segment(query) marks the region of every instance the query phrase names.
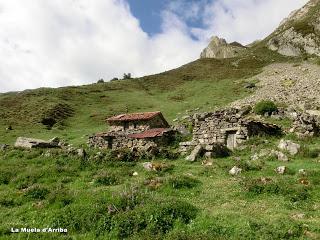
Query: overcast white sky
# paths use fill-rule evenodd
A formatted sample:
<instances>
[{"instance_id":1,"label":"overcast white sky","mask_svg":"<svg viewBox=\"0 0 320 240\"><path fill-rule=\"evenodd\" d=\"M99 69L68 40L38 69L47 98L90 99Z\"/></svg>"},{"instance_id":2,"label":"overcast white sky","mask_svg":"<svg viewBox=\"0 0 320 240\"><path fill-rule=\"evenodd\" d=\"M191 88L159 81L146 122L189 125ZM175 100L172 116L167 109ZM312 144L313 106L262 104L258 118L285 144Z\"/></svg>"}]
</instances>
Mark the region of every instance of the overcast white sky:
<instances>
[{"instance_id":1,"label":"overcast white sky","mask_svg":"<svg viewBox=\"0 0 320 240\"><path fill-rule=\"evenodd\" d=\"M101 78L108 80L114 77L121 77L124 72L130 72L135 76L141 76L160 72L174 68L198 58L201 51L208 43L208 39L213 35L219 35L230 41L238 41L245 44L264 37L277 27L281 20L293 10L303 6L308 0L201 0L188 4L187 0L176 0L163 9L159 9L162 20L160 33L151 35L143 31L140 26L140 21L146 21L146 19L135 18L131 12L129 4L124 0L32 0L28 1L20 0L0 0L0 92L19 90L48 86L53 87L82 84L95 82ZM201 19L201 27L195 28L188 25L188 20L196 17Z\"/></svg>"}]
</instances>

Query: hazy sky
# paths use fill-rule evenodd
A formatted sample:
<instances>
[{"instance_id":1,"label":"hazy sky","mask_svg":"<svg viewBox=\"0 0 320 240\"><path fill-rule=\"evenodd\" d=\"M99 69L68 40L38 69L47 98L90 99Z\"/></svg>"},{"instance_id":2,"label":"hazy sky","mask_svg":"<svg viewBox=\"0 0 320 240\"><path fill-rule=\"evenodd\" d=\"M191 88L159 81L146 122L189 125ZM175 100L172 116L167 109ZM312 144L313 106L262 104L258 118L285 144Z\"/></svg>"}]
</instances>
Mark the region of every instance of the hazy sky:
<instances>
[{"instance_id":1,"label":"hazy sky","mask_svg":"<svg viewBox=\"0 0 320 240\"><path fill-rule=\"evenodd\" d=\"M304 5L308 0L90 0L32 0L28 1L16 0L0 0L0 92L48 86L53 87L91 83L95 82L101 78L108 80L114 77L121 77L124 72L131 72L133 76L141 76L156 73L174 68L198 58L201 51L208 43L208 39L213 35L218 35L225 38L229 41L238 41L245 44L264 37L277 27L280 21L292 11Z\"/></svg>"}]
</instances>

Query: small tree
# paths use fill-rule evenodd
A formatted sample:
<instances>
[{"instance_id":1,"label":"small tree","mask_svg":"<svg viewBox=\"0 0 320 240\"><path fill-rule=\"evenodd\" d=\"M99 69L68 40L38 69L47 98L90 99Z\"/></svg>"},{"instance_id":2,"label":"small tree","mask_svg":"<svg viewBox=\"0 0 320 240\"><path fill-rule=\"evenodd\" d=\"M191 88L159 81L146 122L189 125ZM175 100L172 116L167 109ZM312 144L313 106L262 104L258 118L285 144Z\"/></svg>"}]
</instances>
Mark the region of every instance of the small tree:
<instances>
[{"instance_id":1,"label":"small tree","mask_svg":"<svg viewBox=\"0 0 320 240\"><path fill-rule=\"evenodd\" d=\"M278 109L275 103L271 101L267 100L265 100L258 102L255 106L254 111L256 114L263 115L266 113L271 114L273 112L277 111Z\"/></svg>"},{"instance_id":2,"label":"small tree","mask_svg":"<svg viewBox=\"0 0 320 240\"><path fill-rule=\"evenodd\" d=\"M104 83L104 78L103 80L102 78L98 80L97 83Z\"/></svg>"},{"instance_id":3,"label":"small tree","mask_svg":"<svg viewBox=\"0 0 320 240\"><path fill-rule=\"evenodd\" d=\"M131 78L131 73L124 73L123 75L123 79L131 79L132 77Z\"/></svg>"}]
</instances>

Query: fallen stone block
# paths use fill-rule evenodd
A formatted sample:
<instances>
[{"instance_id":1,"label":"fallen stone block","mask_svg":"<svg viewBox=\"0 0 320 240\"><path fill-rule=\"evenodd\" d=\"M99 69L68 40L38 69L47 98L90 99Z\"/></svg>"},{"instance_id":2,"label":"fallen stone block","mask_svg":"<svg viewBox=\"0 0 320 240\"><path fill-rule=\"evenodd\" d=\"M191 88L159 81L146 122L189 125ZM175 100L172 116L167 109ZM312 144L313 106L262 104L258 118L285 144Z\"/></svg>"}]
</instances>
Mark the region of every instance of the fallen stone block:
<instances>
[{"instance_id":1,"label":"fallen stone block","mask_svg":"<svg viewBox=\"0 0 320 240\"><path fill-rule=\"evenodd\" d=\"M203 147L200 145L199 145L195 147L189 156L186 157L186 160L194 162L192 161L195 161L197 159L203 150Z\"/></svg>"}]
</instances>

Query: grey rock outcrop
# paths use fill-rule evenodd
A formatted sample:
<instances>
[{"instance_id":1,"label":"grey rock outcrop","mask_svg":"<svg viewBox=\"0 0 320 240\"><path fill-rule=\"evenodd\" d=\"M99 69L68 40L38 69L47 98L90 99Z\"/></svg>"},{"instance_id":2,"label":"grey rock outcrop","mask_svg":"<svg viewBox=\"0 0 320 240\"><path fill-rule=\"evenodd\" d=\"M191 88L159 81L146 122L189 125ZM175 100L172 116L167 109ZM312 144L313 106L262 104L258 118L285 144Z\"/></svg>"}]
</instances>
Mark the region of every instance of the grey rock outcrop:
<instances>
[{"instance_id":1,"label":"grey rock outcrop","mask_svg":"<svg viewBox=\"0 0 320 240\"><path fill-rule=\"evenodd\" d=\"M41 140L43 139L38 139L22 137L18 137L16 141L14 146L20 148L25 148L29 149L34 148L59 148L59 141L55 138L49 141Z\"/></svg>"},{"instance_id":2,"label":"grey rock outcrop","mask_svg":"<svg viewBox=\"0 0 320 240\"><path fill-rule=\"evenodd\" d=\"M213 37L212 37L208 46L202 52L200 56L200 58L219 58L217 59L226 58L231 58L236 56L241 52L246 49L246 48L239 43L234 42L230 44L227 43L225 39L215 36Z\"/></svg>"},{"instance_id":3,"label":"grey rock outcrop","mask_svg":"<svg viewBox=\"0 0 320 240\"><path fill-rule=\"evenodd\" d=\"M319 0L311 0L302 8L291 13L289 17L283 20L279 27L266 39L268 48L281 54L287 56L298 56L304 54L315 55L320 56L320 15L319 11L314 11L319 6L320 2Z\"/></svg>"}]
</instances>

